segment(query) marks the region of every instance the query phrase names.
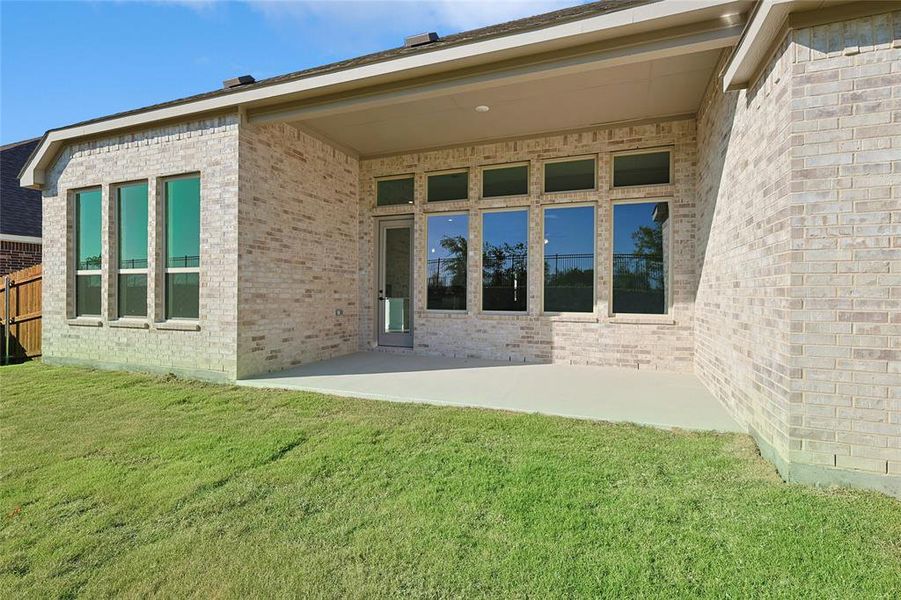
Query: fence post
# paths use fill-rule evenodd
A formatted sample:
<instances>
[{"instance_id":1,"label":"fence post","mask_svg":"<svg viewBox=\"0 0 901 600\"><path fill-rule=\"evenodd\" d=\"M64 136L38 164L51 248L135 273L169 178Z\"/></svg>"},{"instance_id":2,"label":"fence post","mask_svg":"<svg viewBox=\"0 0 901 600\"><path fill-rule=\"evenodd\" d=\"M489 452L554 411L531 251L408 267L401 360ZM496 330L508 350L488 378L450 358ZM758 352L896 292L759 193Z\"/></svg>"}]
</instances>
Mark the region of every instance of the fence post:
<instances>
[{"instance_id":1,"label":"fence post","mask_svg":"<svg viewBox=\"0 0 901 600\"><path fill-rule=\"evenodd\" d=\"M4 277L4 327L3 360L3 365L8 365L10 352L9 344L10 336L10 324L11 320L10 315L10 278L8 275Z\"/></svg>"}]
</instances>

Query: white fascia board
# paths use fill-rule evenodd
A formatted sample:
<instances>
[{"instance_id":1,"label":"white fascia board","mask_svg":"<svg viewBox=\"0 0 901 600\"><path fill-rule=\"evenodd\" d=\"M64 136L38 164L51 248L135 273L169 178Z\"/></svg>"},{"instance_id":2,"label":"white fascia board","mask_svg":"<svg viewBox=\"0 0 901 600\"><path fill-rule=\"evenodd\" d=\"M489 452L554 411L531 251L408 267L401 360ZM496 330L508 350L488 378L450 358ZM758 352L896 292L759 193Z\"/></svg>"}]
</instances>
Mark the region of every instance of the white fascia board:
<instances>
[{"instance_id":1,"label":"white fascia board","mask_svg":"<svg viewBox=\"0 0 901 600\"><path fill-rule=\"evenodd\" d=\"M42 244L42 238L34 236L28 236L9 234L4 234L0 233L0 241L15 242L21 243L36 244Z\"/></svg>"},{"instance_id":2,"label":"white fascia board","mask_svg":"<svg viewBox=\"0 0 901 600\"><path fill-rule=\"evenodd\" d=\"M20 186L39 189L44 184L45 168L62 145L78 138L94 136L115 130L128 129L160 121L184 118L196 114L224 110L285 95L307 93L314 95L338 84L359 83L361 87L376 82L379 78L413 76L427 69L453 68L455 62L480 57L489 62L505 55L533 51L552 44L566 45L568 38L575 43L584 43L589 38L612 37L616 29L641 24L664 28L669 20L725 5L735 4L737 0L683 0L658 2L542 28L387 60L370 64L198 100L48 132L20 174Z\"/></svg>"},{"instance_id":3,"label":"white fascia board","mask_svg":"<svg viewBox=\"0 0 901 600\"><path fill-rule=\"evenodd\" d=\"M791 14L795 12L822 9L852 3L847 0L762 0L758 5L757 11L753 14L742 38L731 56L723 73L723 87L724 91L746 88L762 62L764 61Z\"/></svg>"}]
</instances>

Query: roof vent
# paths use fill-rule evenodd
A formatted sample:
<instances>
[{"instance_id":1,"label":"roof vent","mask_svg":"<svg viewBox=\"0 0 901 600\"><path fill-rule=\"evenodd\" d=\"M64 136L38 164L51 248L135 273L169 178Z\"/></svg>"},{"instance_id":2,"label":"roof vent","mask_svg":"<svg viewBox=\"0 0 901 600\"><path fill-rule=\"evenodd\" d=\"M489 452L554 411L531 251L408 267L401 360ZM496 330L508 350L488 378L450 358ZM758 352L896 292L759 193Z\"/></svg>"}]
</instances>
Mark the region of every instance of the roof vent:
<instances>
[{"instance_id":1,"label":"roof vent","mask_svg":"<svg viewBox=\"0 0 901 600\"><path fill-rule=\"evenodd\" d=\"M406 37L404 41L404 47L414 47L432 43L438 41L439 37L436 32L429 32L427 33L423 33Z\"/></svg>"},{"instance_id":2,"label":"roof vent","mask_svg":"<svg viewBox=\"0 0 901 600\"><path fill-rule=\"evenodd\" d=\"M230 89L254 83L256 79L252 76L248 75L243 75L223 81L223 89Z\"/></svg>"}]
</instances>

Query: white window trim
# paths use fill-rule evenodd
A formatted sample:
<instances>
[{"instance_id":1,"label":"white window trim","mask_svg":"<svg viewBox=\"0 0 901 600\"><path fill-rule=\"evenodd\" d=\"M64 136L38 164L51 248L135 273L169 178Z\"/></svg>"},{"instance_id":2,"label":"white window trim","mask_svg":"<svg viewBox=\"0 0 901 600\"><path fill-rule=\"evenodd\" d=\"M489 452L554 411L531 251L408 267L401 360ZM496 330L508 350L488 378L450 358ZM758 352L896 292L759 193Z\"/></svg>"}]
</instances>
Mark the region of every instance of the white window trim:
<instances>
[{"instance_id":1,"label":"white window trim","mask_svg":"<svg viewBox=\"0 0 901 600\"><path fill-rule=\"evenodd\" d=\"M151 232L149 231L150 201L150 185L148 180L135 180L111 185L111 198L115 198L115 229L116 243L114 284L115 288L115 308L116 319L146 320L150 315L149 283L149 267L150 261L149 244ZM121 211L119 194L121 189L145 183L147 187L147 211L148 243L146 264L145 268L120 268L121 236ZM144 274L148 280L148 292L145 298L145 315L119 315L119 299L121 291L119 287L119 275L128 275L131 274Z\"/></svg>"},{"instance_id":2,"label":"white window trim","mask_svg":"<svg viewBox=\"0 0 901 600\"><path fill-rule=\"evenodd\" d=\"M480 181L479 198L486 200L495 200L509 198L519 198L531 196L531 163L528 161L520 161L518 162L501 164L485 165L480 167ZM523 194L514 194L491 196L486 196L484 192L484 175L486 171L499 170L520 167L526 167L526 192Z\"/></svg>"},{"instance_id":3,"label":"white window trim","mask_svg":"<svg viewBox=\"0 0 901 600\"><path fill-rule=\"evenodd\" d=\"M599 250L598 235L598 202L589 202L557 203L542 204L539 224L541 248L540 287L540 315L545 316L569 318L580 320L596 320L597 316L598 268L598 254ZM545 274L544 270L545 260L545 216L548 209L578 208L581 207L593 207L592 216L594 275L592 279L592 310L583 312L565 311L549 311L545 309Z\"/></svg>"},{"instance_id":4,"label":"white window trim","mask_svg":"<svg viewBox=\"0 0 901 600\"><path fill-rule=\"evenodd\" d=\"M531 256L531 242L530 238L531 228L531 206L522 206L484 209L480 211L479 220L479 227L481 247L479 248L478 259L479 282L478 287L479 291L478 298L478 313L486 315L503 315L522 316L530 314L529 287L529 282L531 278L530 268ZM526 307L524 311L508 310L484 310L484 274L483 270L484 260L484 214L499 213L505 212L526 212L526 249L527 257L526 268L527 284L525 288L526 298Z\"/></svg>"},{"instance_id":5,"label":"white window trim","mask_svg":"<svg viewBox=\"0 0 901 600\"><path fill-rule=\"evenodd\" d=\"M673 323L672 304L673 306L672 287L673 269L671 265L665 281L665 300L666 312L657 314L635 313L613 313L613 261L614 249L615 215L614 207L618 205L639 204L647 204L664 202L668 203L668 218L672 220L672 211L673 197L663 197L661 198L634 198L610 201L610 224L609 228L610 250L608 258L608 271L609 275L608 294L608 317L612 322L631 323L648 323L669 324ZM671 231L669 242L663 250L672 262L673 257L672 252L673 236Z\"/></svg>"},{"instance_id":6,"label":"white window trim","mask_svg":"<svg viewBox=\"0 0 901 600\"><path fill-rule=\"evenodd\" d=\"M645 148L633 150L624 150L610 153L609 170L610 190L632 189L639 188L648 188L673 185L674 175L674 156L675 154L673 146L664 146L660 147ZM614 184L615 166L615 158L623 156L633 156L647 154L663 153L667 152L669 156L669 179L667 182L654 184L645 184L623 185L617 186Z\"/></svg>"},{"instance_id":7,"label":"white window trim","mask_svg":"<svg viewBox=\"0 0 901 600\"><path fill-rule=\"evenodd\" d=\"M567 194L596 191L598 190L598 154L587 154L589 155L571 156L543 160L541 166L541 193L545 195L552 195ZM560 163L585 161L588 160L593 160L593 186L590 188L583 188L570 190L546 191L546 165Z\"/></svg>"},{"instance_id":8,"label":"white window trim","mask_svg":"<svg viewBox=\"0 0 901 600\"><path fill-rule=\"evenodd\" d=\"M470 170L467 166L463 168L450 169L425 173L425 204L433 203L433 205L438 204L442 204L454 202L466 202L471 198L470 189L471 182ZM429 178L433 176L439 176L456 174L459 173L466 173L467 175L466 197L449 200L430 200L429 195Z\"/></svg>"},{"instance_id":9,"label":"white window trim","mask_svg":"<svg viewBox=\"0 0 901 600\"><path fill-rule=\"evenodd\" d=\"M167 274L186 273L200 273L201 256L198 255L198 267L168 267L168 214L167 209L168 203L167 188L166 184L171 181L186 179L198 179L200 186L198 201L200 205L200 213L198 241L202 240L203 190L203 182L200 172L185 174L160 178L157 184L162 191L162 199L159 212L162 217L161 221L163 229L162 235L163 273L160 284L162 291L162 307L163 319L161 323L173 322L198 323L200 319L200 307L197 317L173 317L168 314L168 297ZM201 292L201 286L198 286L198 296ZM198 306L200 306L200 298L198 297Z\"/></svg>"},{"instance_id":10,"label":"white window trim","mask_svg":"<svg viewBox=\"0 0 901 600\"><path fill-rule=\"evenodd\" d=\"M424 282L425 286L424 290L425 294L424 302L425 312L432 314L436 314L461 315L470 313L471 309L469 294L470 281L469 272L469 254L471 250L469 244L471 240L470 229L472 224L470 211L465 210L461 211L455 211L433 212L425 214L425 226L424 243L425 257L424 264L425 270ZM432 309L428 308L428 281L429 277L428 272L429 250L429 221L431 218L444 217L453 217L456 216L467 216L467 227L466 231L467 239L466 271L467 275L466 286L466 309Z\"/></svg>"}]
</instances>

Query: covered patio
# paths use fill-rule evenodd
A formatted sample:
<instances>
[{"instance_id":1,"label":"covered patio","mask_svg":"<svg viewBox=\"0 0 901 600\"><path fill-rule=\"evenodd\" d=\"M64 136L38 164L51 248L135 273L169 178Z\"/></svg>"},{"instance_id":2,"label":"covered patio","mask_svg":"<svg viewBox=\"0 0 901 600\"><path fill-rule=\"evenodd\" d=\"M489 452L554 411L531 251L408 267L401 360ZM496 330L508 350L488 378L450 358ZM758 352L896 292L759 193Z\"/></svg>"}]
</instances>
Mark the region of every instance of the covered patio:
<instances>
[{"instance_id":1,"label":"covered patio","mask_svg":"<svg viewBox=\"0 0 901 600\"><path fill-rule=\"evenodd\" d=\"M515 363L467 358L451 358L404 353L361 352L238 381L239 386L291 389L378 400L485 408L617 422L629 422L657 427L696 430L743 431L722 406L692 374L571 365Z\"/></svg>"}]
</instances>

